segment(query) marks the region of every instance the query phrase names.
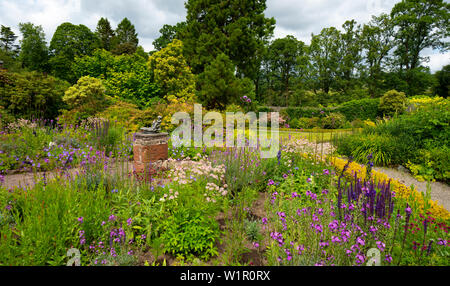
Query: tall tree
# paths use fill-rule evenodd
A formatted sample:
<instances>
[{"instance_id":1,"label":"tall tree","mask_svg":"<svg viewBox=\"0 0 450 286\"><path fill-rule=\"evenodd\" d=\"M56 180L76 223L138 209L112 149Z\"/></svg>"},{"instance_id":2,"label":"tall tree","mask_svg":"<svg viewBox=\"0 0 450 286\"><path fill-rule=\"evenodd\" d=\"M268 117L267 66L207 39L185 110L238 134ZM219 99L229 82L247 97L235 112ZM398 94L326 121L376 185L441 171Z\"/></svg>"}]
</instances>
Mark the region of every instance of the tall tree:
<instances>
[{"instance_id":1,"label":"tall tree","mask_svg":"<svg viewBox=\"0 0 450 286\"><path fill-rule=\"evenodd\" d=\"M381 84L383 68L385 65L390 52L394 45L393 39L394 31L394 27L389 15L385 14L381 14L380 16L373 16L371 21L363 26L361 37L361 44L364 51L363 58L364 56L364 65L362 68L363 77L367 80L369 93L372 97L378 97L382 95L380 88Z\"/></svg>"},{"instance_id":2,"label":"tall tree","mask_svg":"<svg viewBox=\"0 0 450 286\"><path fill-rule=\"evenodd\" d=\"M49 67L48 62L49 57L47 44L46 44L44 31L40 25L36 26L31 23L19 23L19 29L22 35L22 39L20 41L21 46L21 50L19 56L20 61L22 62L23 66L31 70L44 71L48 71Z\"/></svg>"},{"instance_id":3,"label":"tall tree","mask_svg":"<svg viewBox=\"0 0 450 286\"><path fill-rule=\"evenodd\" d=\"M139 43L138 36L135 29L134 25L125 17L119 24L115 32L116 36L115 35L114 46L112 52L119 55L122 54L131 54L135 53Z\"/></svg>"},{"instance_id":4,"label":"tall tree","mask_svg":"<svg viewBox=\"0 0 450 286\"><path fill-rule=\"evenodd\" d=\"M186 27L186 22L180 22L175 25L171 25L165 24L158 32L162 35L153 41L153 45L155 50L159 51L164 48L171 42L176 38L180 40L180 36Z\"/></svg>"},{"instance_id":5,"label":"tall tree","mask_svg":"<svg viewBox=\"0 0 450 286\"><path fill-rule=\"evenodd\" d=\"M112 41L115 34L108 19L102 17L98 22L96 29L96 34L100 41L100 47L108 51L110 51L112 47Z\"/></svg>"},{"instance_id":6,"label":"tall tree","mask_svg":"<svg viewBox=\"0 0 450 286\"><path fill-rule=\"evenodd\" d=\"M19 46L15 44L17 37L10 27L8 27L1 25L0 34L0 47L7 53L9 53L13 55L16 55L18 51Z\"/></svg>"},{"instance_id":7,"label":"tall tree","mask_svg":"<svg viewBox=\"0 0 450 286\"><path fill-rule=\"evenodd\" d=\"M309 77L313 79L314 85L313 83L314 90L321 89L326 93L330 92L331 87L335 85L335 81L338 70L338 66L342 58L342 54L340 50L340 33L334 26L329 28L324 28L319 35L312 35L311 43L309 48L310 64L309 70L311 74Z\"/></svg>"},{"instance_id":8,"label":"tall tree","mask_svg":"<svg viewBox=\"0 0 450 286\"><path fill-rule=\"evenodd\" d=\"M188 65L183 55L183 44L179 39L175 39L160 51L155 52L149 59L149 66L154 78L154 82L160 86L165 98L169 101L177 100L183 102L193 102L195 91L195 77Z\"/></svg>"},{"instance_id":9,"label":"tall tree","mask_svg":"<svg viewBox=\"0 0 450 286\"><path fill-rule=\"evenodd\" d=\"M225 53L236 67L238 76L245 77L255 80L257 72L260 67L260 57L258 57L258 51L263 49L264 39L269 38L273 32L275 21L273 18L266 18L264 14L266 7L266 0L243 1L239 0L188 0L185 5L187 9L186 24L186 29L182 34L182 40L185 45L185 54L194 73L198 74L203 72L206 66L214 60L220 54Z\"/></svg>"},{"instance_id":10,"label":"tall tree","mask_svg":"<svg viewBox=\"0 0 450 286\"><path fill-rule=\"evenodd\" d=\"M342 26L344 31L341 33L340 40L341 45L340 50L342 54L342 59L339 64L339 80L338 85L341 90L347 91L355 86L357 75L358 68L361 62L361 50L360 36L361 30L359 25L357 26L355 20L351 20L345 22Z\"/></svg>"},{"instance_id":11,"label":"tall tree","mask_svg":"<svg viewBox=\"0 0 450 286\"><path fill-rule=\"evenodd\" d=\"M225 54L221 53L210 64L205 67L205 71L199 75L198 82L200 90L198 93L199 100L205 105L207 109L216 109L224 110L228 104L234 103L235 104L239 104L239 97L245 96L252 99L254 98L254 87L252 81L248 78L237 78L235 75L235 67L232 61Z\"/></svg>"},{"instance_id":12,"label":"tall tree","mask_svg":"<svg viewBox=\"0 0 450 286\"><path fill-rule=\"evenodd\" d=\"M446 65L439 71L435 73L435 76L437 80L437 84L435 88L435 93L440 96L446 98L449 96L450 84L450 65Z\"/></svg>"},{"instance_id":13,"label":"tall tree","mask_svg":"<svg viewBox=\"0 0 450 286\"><path fill-rule=\"evenodd\" d=\"M391 12L391 16L396 29L396 48L394 52L396 59L396 63L399 71L404 77L408 85L408 95L412 95L412 86L416 84L414 80L416 72L414 69L418 68L426 58L421 57L420 53L427 48L437 49L441 51L447 51L450 47L449 42L444 40L450 36L450 30L449 26L450 16L450 3L439 0L403 0L394 6Z\"/></svg>"},{"instance_id":14,"label":"tall tree","mask_svg":"<svg viewBox=\"0 0 450 286\"><path fill-rule=\"evenodd\" d=\"M292 78L297 77L297 69L299 62L304 50L304 43L297 40L293 35L289 35L284 38L274 40L269 47L268 52L268 57L271 73L280 84L280 90L285 96L285 104L288 105L289 94Z\"/></svg>"},{"instance_id":15,"label":"tall tree","mask_svg":"<svg viewBox=\"0 0 450 286\"><path fill-rule=\"evenodd\" d=\"M55 75L72 83L77 82L71 69L72 64L77 56L91 55L94 50L99 47L99 41L95 33L94 33L87 27L83 25L76 25L67 22L58 26L54 34L50 43L50 48L52 55L50 62L52 67L53 72Z\"/></svg>"}]
</instances>

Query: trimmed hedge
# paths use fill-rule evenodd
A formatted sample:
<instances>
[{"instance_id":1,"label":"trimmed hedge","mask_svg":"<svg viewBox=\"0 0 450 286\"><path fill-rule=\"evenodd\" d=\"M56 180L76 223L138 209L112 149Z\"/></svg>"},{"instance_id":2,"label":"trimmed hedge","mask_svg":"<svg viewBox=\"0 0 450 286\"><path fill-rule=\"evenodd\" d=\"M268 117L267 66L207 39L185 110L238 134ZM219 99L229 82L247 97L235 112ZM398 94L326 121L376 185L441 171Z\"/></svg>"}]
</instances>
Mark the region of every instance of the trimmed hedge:
<instances>
[{"instance_id":1,"label":"trimmed hedge","mask_svg":"<svg viewBox=\"0 0 450 286\"><path fill-rule=\"evenodd\" d=\"M366 98L367 99L354 100L346 102L340 105L335 108L335 112L343 113L348 121L352 121L356 119L366 120L369 119L374 121L379 114L379 104L380 100L376 99Z\"/></svg>"},{"instance_id":2,"label":"trimmed hedge","mask_svg":"<svg viewBox=\"0 0 450 286\"><path fill-rule=\"evenodd\" d=\"M347 121L352 121L356 119L367 120L367 119L374 120L380 115L379 108L380 99L364 98L366 99L355 100L349 101L341 104L335 107L293 107L283 108L281 111L282 116L287 118L289 120L304 118L310 118L317 117L322 118L327 116L331 113L340 113L345 116ZM267 111L271 108L262 106L257 109L261 112L262 110Z\"/></svg>"}]
</instances>

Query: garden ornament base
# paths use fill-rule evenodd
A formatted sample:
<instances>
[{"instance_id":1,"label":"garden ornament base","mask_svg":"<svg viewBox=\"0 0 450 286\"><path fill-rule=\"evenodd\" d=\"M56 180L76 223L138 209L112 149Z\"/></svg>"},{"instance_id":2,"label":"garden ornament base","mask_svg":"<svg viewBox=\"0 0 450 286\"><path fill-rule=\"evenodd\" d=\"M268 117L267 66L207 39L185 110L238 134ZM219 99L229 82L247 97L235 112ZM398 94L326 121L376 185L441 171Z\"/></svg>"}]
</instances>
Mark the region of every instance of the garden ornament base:
<instances>
[{"instance_id":1,"label":"garden ornament base","mask_svg":"<svg viewBox=\"0 0 450 286\"><path fill-rule=\"evenodd\" d=\"M161 160L168 160L168 133L152 133L140 132L135 134L135 139L133 144L134 162L134 171L137 173L145 173L145 171L150 169L151 163Z\"/></svg>"}]
</instances>

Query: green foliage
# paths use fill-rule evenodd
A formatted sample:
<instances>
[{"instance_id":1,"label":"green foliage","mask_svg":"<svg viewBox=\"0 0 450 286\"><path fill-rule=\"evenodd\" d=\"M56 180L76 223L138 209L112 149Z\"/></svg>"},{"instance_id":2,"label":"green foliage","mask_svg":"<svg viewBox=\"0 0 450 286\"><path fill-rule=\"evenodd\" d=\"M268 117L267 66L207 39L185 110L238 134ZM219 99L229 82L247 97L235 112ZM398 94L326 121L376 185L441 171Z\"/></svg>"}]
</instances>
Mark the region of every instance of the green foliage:
<instances>
[{"instance_id":1,"label":"green foliage","mask_svg":"<svg viewBox=\"0 0 450 286\"><path fill-rule=\"evenodd\" d=\"M75 25L67 22L58 26L54 34L50 43L50 50L53 56L50 60L50 63L52 67L53 74L72 83L75 83L77 79L72 71L72 67L75 57L79 57L85 55L91 55L94 50L99 47L99 40L96 34L92 32L89 28L81 24L79 25Z\"/></svg>"},{"instance_id":2,"label":"green foliage","mask_svg":"<svg viewBox=\"0 0 450 286\"><path fill-rule=\"evenodd\" d=\"M315 89L322 89L325 93L329 92L334 82L334 78L338 71L338 65L342 56L339 52L340 40L340 32L334 26L329 28L324 28L319 35L312 35L311 43L309 48L310 66L309 71L315 75L314 86Z\"/></svg>"},{"instance_id":3,"label":"green foliage","mask_svg":"<svg viewBox=\"0 0 450 286\"><path fill-rule=\"evenodd\" d=\"M246 96L252 100L254 99L254 87L252 82L247 78L241 79L236 77L234 73L235 68L230 59L224 54L219 54L217 58L208 65L203 73L198 76L198 83L200 90L198 93L199 100L209 109L216 109L223 110L229 103L239 103L239 98Z\"/></svg>"},{"instance_id":4,"label":"green foliage","mask_svg":"<svg viewBox=\"0 0 450 286\"><path fill-rule=\"evenodd\" d=\"M164 246L164 251L177 255L181 255L186 258L192 258L192 255L196 255L203 259L207 260L210 257L219 254L215 245L220 233L217 222L213 219L209 218L197 210L191 209L181 208L163 222L163 227L164 231L161 236L161 240Z\"/></svg>"},{"instance_id":5,"label":"green foliage","mask_svg":"<svg viewBox=\"0 0 450 286\"><path fill-rule=\"evenodd\" d=\"M381 121L374 127L366 127L361 134L347 136L338 140L337 145L337 152L349 156L354 156L359 162L366 162L365 156L373 152L374 159L376 164L389 165L396 165L401 164L409 168L420 179L431 178L448 181L448 167L446 167L448 161L448 157L447 153L450 135L449 118L450 114L445 105L438 102L434 105L430 105L420 108L413 112L403 114L395 117L389 120Z\"/></svg>"},{"instance_id":6,"label":"green foliage","mask_svg":"<svg viewBox=\"0 0 450 286\"><path fill-rule=\"evenodd\" d=\"M373 16L371 21L363 26L361 37L361 45L367 52L365 55L365 60L367 61L367 65L363 67L364 71L364 75L367 79L369 91L371 97L378 97L382 95L380 90L382 78L382 65L388 57L389 51L392 49L393 45L394 26L388 14L382 14L379 16Z\"/></svg>"},{"instance_id":7,"label":"green foliage","mask_svg":"<svg viewBox=\"0 0 450 286\"><path fill-rule=\"evenodd\" d=\"M58 79L51 76L47 76L36 72L11 73L0 71L0 105L4 106L7 113L17 118L42 118L53 119L57 117L60 109L64 107L63 98L64 93L69 86L67 82Z\"/></svg>"},{"instance_id":8,"label":"green foliage","mask_svg":"<svg viewBox=\"0 0 450 286\"><path fill-rule=\"evenodd\" d=\"M13 31L12 32L11 28L3 25L1 25L0 34L0 48L5 52L10 54L14 56L17 54L18 50L18 45L15 45L15 40L16 42L17 37Z\"/></svg>"},{"instance_id":9,"label":"green foliage","mask_svg":"<svg viewBox=\"0 0 450 286\"><path fill-rule=\"evenodd\" d=\"M118 150L118 146L122 141L125 138L124 129L120 127L116 126L107 120L101 120L94 122L90 136L91 146L95 146L97 150L101 150L105 152L109 156L110 153L116 157Z\"/></svg>"},{"instance_id":10,"label":"green foliage","mask_svg":"<svg viewBox=\"0 0 450 286\"><path fill-rule=\"evenodd\" d=\"M3 190L0 193L3 201L12 203L10 214L15 223L0 225L0 230L2 234L2 242L0 246L0 265L39 265L43 266L54 265L64 265L68 259L66 254L69 247L79 245L77 226L77 217L85 217L83 225L87 236L97 236L100 228L101 219L109 215L109 204L103 187L91 192L81 191L65 183L64 178L60 180L45 185L43 181L30 190L25 192L20 190L9 193ZM2 210L6 207L2 205Z\"/></svg>"},{"instance_id":11,"label":"green foliage","mask_svg":"<svg viewBox=\"0 0 450 286\"><path fill-rule=\"evenodd\" d=\"M115 36L113 39L113 47L112 52L117 55L126 54L131 54L135 53L139 42L135 28L127 18L124 18L118 25L117 29L115 31Z\"/></svg>"},{"instance_id":12,"label":"green foliage","mask_svg":"<svg viewBox=\"0 0 450 286\"><path fill-rule=\"evenodd\" d=\"M344 154L348 156L352 156L355 160L361 163L367 164L368 162L367 156L371 154L373 155L372 162L378 166L388 166L393 163L398 163L401 155L406 155L402 149L401 151L401 146L395 137L383 135L371 134L373 135L351 135L347 137L341 138L342 142L338 143L337 153Z\"/></svg>"},{"instance_id":13,"label":"green foliage","mask_svg":"<svg viewBox=\"0 0 450 286\"><path fill-rule=\"evenodd\" d=\"M343 103L335 108L333 111L341 113L345 116L348 121L352 121L356 119L366 120L368 119L375 120L378 115L379 111L378 112L380 101L379 99L361 99L359 100L354 100Z\"/></svg>"},{"instance_id":14,"label":"green foliage","mask_svg":"<svg viewBox=\"0 0 450 286\"><path fill-rule=\"evenodd\" d=\"M153 45L156 51L159 51L166 47L170 43L175 39L180 39L180 37L186 27L186 22L180 22L175 25L171 25L165 24L158 32L162 35L161 36L153 41Z\"/></svg>"},{"instance_id":15,"label":"green foliage","mask_svg":"<svg viewBox=\"0 0 450 286\"><path fill-rule=\"evenodd\" d=\"M116 101L109 106L102 112L96 114L96 117L103 118L115 123L117 125L125 127L129 132L136 132L139 126L138 119L140 118L143 111L139 109L137 105L119 100L114 100Z\"/></svg>"},{"instance_id":16,"label":"green foliage","mask_svg":"<svg viewBox=\"0 0 450 286\"><path fill-rule=\"evenodd\" d=\"M100 41L100 48L110 51L112 47L112 42L115 35L114 31L112 28L110 23L107 18L102 18L97 22L96 32L95 32Z\"/></svg>"},{"instance_id":17,"label":"green foliage","mask_svg":"<svg viewBox=\"0 0 450 286\"><path fill-rule=\"evenodd\" d=\"M98 101L102 101L105 99L104 95L105 89L101 81L101 80L88 76L84 76L79 79L77 83L68 89L65 93L63 100L65 102L69 105L70 108L74 108L79 107L85 105L94 105Z\"/></svg>"},{"instance_id":18,"label":"green foliage","mask_svg":"<svg viewBox=\"0 0 450 286\"><path fill-rule=\"evenodd\" d=\"M148 64L156 84L161 87L164 97L169 101L192 102L194 98L195 88L195 78L183 55L183 43L175 38L174 40L161 50L152 54L149 60Z\"/></svg>"},{"instance_id":19,"label":"green foliage","mask_svg":"<svg viewBox=\"0 0 450 286\"><path fill-rule=\"evenodd\" d=\"M387 92L386 92L380 100L379 107L380 112L384 115L387 116L391 116L395 114L399 114L403 113L404 109L405 109L406 99L405 93L396 91L397 90L392 90Z\"/></svg>"},{"instance_id":20,"label":"green foliage","mask_svg":"<svg viewBox=\"0 0 450 286\"><path fill-rule=\"evenodd\" d=\"M290 35L286 37L274 40L268 48L267 60L270 70L270 77L273 77L272 85L279 86L274 88L277 90L283 91L287 95L289 94L292 79L297 76L298 72L297 65L299 65L302 58L305 52L305 46L303 42L299 41L293 36ZM289 96L285 96L285 106L288 106Z\"/></svg>"},{"instance_id":21,"label":"green foliage","mask_svg":"<svg viewBox=\"0 0 450 286\"><path fill-rule=\"evenodd\" d=\"M206 67L216 59L222 53L226 55L237 69L237 72L240 77L247 77L254 80L259 69L260 59L255 56L261 53L265 40L269 39L273 33L275 21L273 18L269 19L265 17L264 12L266 8L266 0L254 2L230 1L188 0L186 4L187 13L186 18L186 28L181 37L184 44L186 57L195 74L199 74L205 71Z\"/></svg>"},{"instance_id":22,"label":"green foliage","mask_svg":"<svg viewBox=\"0 0 450 286\"><path fill-rule=\"evenodd\" d=\"M136 54L131 55L125 54L118 56L113 55L112 53L105 50L95 50L92 56L87 56L76 58L73 67L74 71L77 76L81 76L88 75L97 78L102 79L106 89L105 93L114 98L120 98L137 105L142 108L151 106L151 100L160 95L160 88L152 79L152 73L147 67L147 60Z\"/></svg>"},{"instance_id":23,"label":"green foliage","mask_svg":"<svg viewBox=\"0 0 450 286\"><path fill-rule=\"evenodd\" d=\"M413 161L417 163L408 162L406 166L410 169L414 176L421 180L431 181L436 180L442 181L448 183L450 182L450 149L447 144L435 147L429 146L423 149L419 149L417 152L417 158Z\"/></svg>"},{"instance_id":24,"label":"green foliage","mask_svg":"<svg viewBox=\"0 0 450 286\"><path fill-rule=\"evenodd\" d=\"M254 242L256 242L261 241L262 237L262 236L260 232L260 225L259 221L252 221L246 220L244 221L245 225L245 232L249 241Z\"/></svg>"},{"instance_id":25,"label":"green foliage","mask_svg":"<svg viewBox=\"0 0 450 286\"><path fill-rule=\"evenodd\" d=\"M345 116L340 113L330 113L321 120L322 126L325 129L336 129L343 128L346 122L346 120Z\"/></svg>"},{"instance_id":26,"label":"green foliage","mask_svg":"<svg viewBox=\"0 0 450 286\"><path fill-rule=\"evenodd\" d=\"M45 39L45 35L42 26L36 26L31 23L20 23L19 28L22 35L22 39L20 40L21 48L19 58L23 65L31 70L44 71L49 71L49 66L48 62L49 58L49 53L47 45Z\"/></svg>"},{"instance_id":27,"label":"green foliage","mask_svg":"<svg viewBox=\"0 0 450 286\"><path fill-rule=\"evenodd\" d=\"M450 80L450 65L446 65L439 71L435 73L438 83L435 88L435 92L438 96L442 97L447 98L449 94Z\"/></svg>"}]
</instances>

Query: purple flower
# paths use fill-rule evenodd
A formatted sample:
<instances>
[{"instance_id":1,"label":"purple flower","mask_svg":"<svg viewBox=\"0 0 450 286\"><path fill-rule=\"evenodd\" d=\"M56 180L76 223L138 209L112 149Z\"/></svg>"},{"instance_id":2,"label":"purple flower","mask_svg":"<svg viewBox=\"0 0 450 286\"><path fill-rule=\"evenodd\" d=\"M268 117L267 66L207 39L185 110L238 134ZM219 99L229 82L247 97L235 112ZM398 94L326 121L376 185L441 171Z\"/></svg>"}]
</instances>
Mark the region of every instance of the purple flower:
<instances>
[{"instance_id":1,"label":"purple flower","mask_svg":"<svg viewBox=\"0 0 450 286\"><path fill-rule=\"evenodd\" d=\"M356 242L361 245L364 246L365 244L364 238L363 240L361 237L357 237Z\"/></svg>"},{"instance_id":2,"label":"purple flower","mask_svg":"<svg viewBox=\"0 0 450 286\"><path fill-rule=\"evenodd\" d=\"M324 169L323 172L324 175L329 175L329 170L328 169Z\"/></svg>"},{"instance_id":3,"label":"purple flower","mask_svg":"<svg viewBox=\"0 0 450 286\"><path fill-rule=\"evenodd\" d=\"M127 221L127 225L130 226L132 224L132 220L130 217Z\"/></svg>"},{"instance_id":4,"label":"purple flower","mask_svg":"<svg viewBox=\"0 0 450 286\"><path fill-rule=\"evenodd\" d=\"M391 261L393 260L391 255L387 254L385 257L385 261L387 261L389 263L393 262Z\"/></svg>"},{"instance_id":5,"label":"purple flower","mask_svg":"<svg viewBox=\"0 0 450 286\"><path fill-rule=\"evenodd\" d=\"M357 264L361 264L364 263L365 259L365 257L363 255L359 254L357 254L356 257L356 262Z\"/></svg>"},{"instance_id":6,"label":"purple flower","mask_svg":"<svg viewBox=\"0 0 450 286\"><path fill-rule=\"evenodd\" d=\"M376 242L377 246L381 252L383 252L385 248L385 243L381 242L382 241L378 241Z\"/></svg>"},{"instance_id":7,"label":"purple flower","mask_svg":"<svg viewBox=\"0 0 450 286\"><path fill-rule=\"evenodd\" d=\"M112 215L109 216L109 221L115 221L116 220L116 216Z\"/></svg>"},{"instance_id":8,"label":"purple flower","mask_svg":"<svg viewBox=\"0 0 450 286\"><path fill-rule=\"evenodd\" d=\"M77 220L81 223L83 223L84 218L83 217L79 217Z\"/></svg>"}]
</instances>

